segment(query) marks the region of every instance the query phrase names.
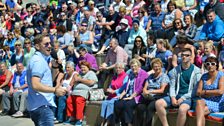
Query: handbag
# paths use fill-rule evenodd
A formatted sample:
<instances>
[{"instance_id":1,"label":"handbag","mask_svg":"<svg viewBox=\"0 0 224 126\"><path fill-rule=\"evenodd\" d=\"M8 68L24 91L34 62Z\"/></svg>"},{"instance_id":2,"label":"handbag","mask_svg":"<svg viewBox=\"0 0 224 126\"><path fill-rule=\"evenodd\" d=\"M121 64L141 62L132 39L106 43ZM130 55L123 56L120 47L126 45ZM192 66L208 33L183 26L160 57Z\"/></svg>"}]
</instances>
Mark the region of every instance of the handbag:
<instances>
[{"instance_id":1,"label":"handbag","mask_svg":"<svg viewBox=\"0 0 224 126\"><path fill-rule=\"evenodd\" d=\"M89 96L88 100L91 101L97 101L104 100L105 96L104 91L104 89L94 88L92 89L90 89L89 92Z\"/></svg>"},{"instance_id":2,"label":"handbag","mask_svg":"<svg viewBox=\"0 0 224 126\"><path fill-rule=\"evenodd\" d=\"M154 100L154 97L150 94L145 95L145 94L142 93L142 95L144 98L145 99L150 101Z\"/></svg>"}]
</instances>

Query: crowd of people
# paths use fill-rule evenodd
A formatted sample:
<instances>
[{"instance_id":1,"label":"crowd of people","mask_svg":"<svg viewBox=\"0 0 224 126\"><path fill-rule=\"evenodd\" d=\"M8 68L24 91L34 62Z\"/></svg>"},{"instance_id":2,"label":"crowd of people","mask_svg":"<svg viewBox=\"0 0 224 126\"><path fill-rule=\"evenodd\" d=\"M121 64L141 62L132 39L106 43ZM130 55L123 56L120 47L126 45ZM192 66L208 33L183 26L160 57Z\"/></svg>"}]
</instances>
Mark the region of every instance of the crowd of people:
<instances>
[{"instance_id":1,"label":"crowd of people","mask_svg":"<svg viewBox=\"0 0 224 126\"><path fill-rule=\"evenodd\" d=\"M37 3L28 3L24 5L22 0L6 0L0 2L0 90L2 109L1 116L8 115L15 117L21 117L28 114L36 126L53 126L55 122L82 125L86 101L89 99L89 89L107 87L105 91L108 97L102 102L101 115L103 119L102 126L110 125L135 126L151 125L153 116L156 111L163 126L168 126L167 113L166 108L178 108L177 126L185 126L188 110L195 109L197 117L197 126L205 126L205 116L212 112L224 112L224 12L223 0L148 0L116 0L112 1L108 0L41 0ZM97 62L96 57L105 55L105 60L101 63ZM110 80L109 85L105 86L105 80ZM135 117L139 117L137 123Z\"/></svg>"}]
</instances>

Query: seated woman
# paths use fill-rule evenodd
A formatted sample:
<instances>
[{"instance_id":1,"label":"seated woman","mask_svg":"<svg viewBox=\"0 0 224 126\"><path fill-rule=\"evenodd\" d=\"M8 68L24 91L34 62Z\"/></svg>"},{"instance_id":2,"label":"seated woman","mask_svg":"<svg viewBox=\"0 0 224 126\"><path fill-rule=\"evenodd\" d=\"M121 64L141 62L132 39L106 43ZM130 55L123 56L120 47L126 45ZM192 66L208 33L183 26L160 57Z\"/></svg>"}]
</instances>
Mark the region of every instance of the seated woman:
<instances>
[{"instance_id":1,"label":"seated woman","mask_svg":"<svg viewBox=\"0 0 224 126\"><path fill-rule=\"evenodd\" d=\"M72 80L72 79L76 73L77 76L79 74L76 72L74 72L74 63L70 61L68 61L65 66L66 70L66 74L65 72L63 79L62 79L59 84L61 85L56 85L57 88L57 86L61 86L65 88L66 88L68 93L64 96L62 96L58 97L58 105L57 105L58 107L57 110L58 108L57 113L57 119L59 122L59 123L64 121L65 119L66 102L66 100L68 97L70 95L73 84L72 82L71 84Z\"/></svg>"},{"instance_id":2,"label":"seated woman","mask_svg":"<svg viewBox=\"0 0 224 126\"><path fill-rule=\"evenodd\" d=\"M192 42L195 36L197 31L197 26L192 22L194 21L193 17L189 14L184 16L184 21L186 25L184 28L185 35L186 35Z\"/></svg>"},{"instance_id":3,"label":"seated woman","mask_svg":"<svg viewBox=\"0 0 224 126\"><path fill-rule=\"evenodd\" d=\"M118 100L118 95L117 97L116 90L117 92L119 88L123 85L123 80L124 82L126 78L127 80L127 75L124 70L125 68L125 67L124 63L116 63L115 70L116 68L116 73L113 77L110 85L108 89L107 90L108 94L108 98L102 102L101 111L101 117L104 119L102 123L103 126L106 125L113 123L113 120L114 104L115 101Z\"/></svg>"},{"instance_id":4,"label":"seated woman","mask_svg":"<svg viewBox=\"0 0 224 126\"><path fill-rule=\"evenodd\" d=\"M23 65L26 67L28 65L30 58L34 55L35 51L35 47L34 49L31 45L31 43L30 39L26 38L24 42L24 54Z\"/></svg>"},{"instance_id":5,"label":"seated woman","mask_svg":"<svg viewBox=\"0 0 224 126\"><path fill-rule=\"evenodd\" d=\"M134 58L138 59L141 63L142 66L146 65L145 64L145 57L144 59L143 54L146 54L146 46L144 44L143 40L141 36L137 36L135 39L134 44L134 46L132 50L132 58Z\"/></svg>"},{"instance_id":6,"label":"seated woman","mask_svg":"<svg viewBox=\"0 0 224 126\"><path fill-rule=\"evenodd\" d=\"M84 116L84 109L86 102L87 96L88 98L88 93L89 89L94 88L98 87L97 86L98 79L96 75L92 70L91 72L91 65L86 61L82 61L79 63L81 70L79 76L74 76L74 84L72 94L71 96L72 100L68 100L67 98L67 117L73 117L69 119L73 122L75 118L76 120L75 125L82 125L82 121Z\"/></svg>"},{"instance_id":7,"label":"seated woman","mask_svg":"<svg viewBox=\"0 0 224 126\"><path fill-rule=\"evenodd\" d=\"M174 19L173 24L173 28L167 32L167 37L170 41L170 45L173 47L175 47L176 43L176 36L182 33L184 33L184 25L182 21L183 20L179 18L175 18L177 19Z\"/></svg>"},{"instance_id":8,"label":"seated woman","mask_svg":"<svg viewBox=\"0 0 224 126\"><path fill-rule=\"evenodd\" d=\"M209 57L205 60L205 64L207 71L208 69L208 73L206 73L202 76L197 89L197 96L199 96L201 98L196 101L196 112L197 122L197 126L205 126L205 115L208 115L209 113L218 112L223 112L224 110L224 95L223 90L224 92L224 86L223 84L224 80L224 76L223 72L219 71L218 70L219 66L218 61L218 59L214 57Z\"/></svg>"},{"instance_id":9,"label":"seated woman","mask_svg":"<svg viewBox=\"0 0 224 126\"><path fill-rule=\"evenodd\" d=\"M20 62L21 64L23 62L24 56L24 51L22 47L22 42L18 40L18 41L15 42L15 51L11 58L11 62L10 60L11 66L12 66L16 67L16 63Z\"/></svg>"},{"instance_id":10,"label":"seated woman","mask_svg":"<svg viewBox=\"0 0 224 126\"><path fill-rule=\"evenodd\" d=\"M169 1L167 5L167 10L168 10L165 15L164 19L162 23L162 26L164 30L169 32L169 31L173 26L173 21L178 18L181 19L183 19L183 14L180 9L178 9L175 2L173 1Z\"/></svg>"},{"instance_id":11,"label":"seated woman","mask_svg":"<svg viewBox=\"0 0 224 126\"><path fill-rule=\"evenodd\" d=\"M138 13L138 17L137 17L139 20L139 26L143 28L144 29L148 28L147 27L148 20L149 20L147 11L146 10L144 7L140 7L142 8L139 8Z\"/></svg>"},{"instance_id":12,"label":"seated woman","mask_svg":"<svg viewBox=\"0 0 224 126\"><path fill-rule=\"evenodd\" d=\"M157 50L156 55L155 57L158 58L160 58L163 64L164 73L165 71L166 73L171 69L172 65L171 64L173 52L172 54L172 48L167 39L156 39Z\"/></svg>"},{"instance_id":13,"label":"seated woman","mask_svg":"<svg viewBox=\"0 0 224 126\"><path fill-rule=\"evenodd\" d=\"M165 90L169 82L170 81L168 76L166 75L168 74L163 73L162 70L163 63L162 62L159 58L156 58L151 61L151 67L154 71L154 74L151 74L146 81L144 85L143 92L143 98L144 96L143 104L139 104L137 108L136 115L137 118L135 119L138 120L135 125L139 126L143 126L143 121L145 122L146 121L145 125L147 126L151 126L152 122L152 119L156 110L155 107L155 101L160 98L161 98L166 95L165 92ZM143 120L143 114L145 111L146 113L146 120Z\"/></svg>"},{"instance_id":14,"label":"seated woman","mask_svg":"<svg viewBox=\"0 0 224 126\"><path fill-rule=\"evenodd\" d=\"M13 32L8 32L7 37L8 38L4 40L3 46L9 46L11 52L14 52L16 39L14 36Z\"/></svg>"},{"instance_id":15,"label":"seated woman","mask_svg":"<svg viewBox=\"0 0 224 126\"><path fill-rule=\"evenodd\" d=\"M128 74L128 78L126 83L125 81L125 86L122 86L122 88L119 92L123 91L119 97L120 100L116 101L115 102L114 107L115 111L115 115L116 119L115 118L116 123L122 122L122 126L124 124L129 124L127 125L131 126L133 122L133 118L134 114L133 113L134 109L141 100L142 96L141 95L143 87L143 85L145 81L148 77L148 75L145 71L141 69L141 63L136 59L132 59L130 62L131 69Z\"/></svg>"},{"instance_id":16,"label":"seated woman","mask_svg":"<svg viewBox=\"0 0 224 126\"><path fill-rule=\"evenodd\" d=\"M1 95L5 92L9 91L10 90L11 82L12 76L13 78L12 72L7 69L7 66L5 62L1 62L0 65L0 72L1 70L0 75L0 95Z\"/></svg>"}]
</instances>

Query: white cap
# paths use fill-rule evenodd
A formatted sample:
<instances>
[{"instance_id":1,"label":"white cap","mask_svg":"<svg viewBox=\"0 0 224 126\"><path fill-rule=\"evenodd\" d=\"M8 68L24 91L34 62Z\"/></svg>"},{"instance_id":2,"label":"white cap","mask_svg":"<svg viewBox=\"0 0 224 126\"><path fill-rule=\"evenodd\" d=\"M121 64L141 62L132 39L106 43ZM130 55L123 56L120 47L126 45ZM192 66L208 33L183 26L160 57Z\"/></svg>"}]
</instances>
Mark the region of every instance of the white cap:
<instances>
[{"instance_id":1,"label":"white cap","mask_svg":"<svg viewBox=\"0 0 224 126\"><path fill-rule=\"evenodd\" d=\"M124 18L122 20L121 18L120 25L121 23L124 24L128 25L128 20Z\"/></svg>"},{"instance_id":2,"label":"white cap","mask_svg":"<svg viewBox=\"0 0 224 126\"><path fill-rule=\"evenodd\" d=\"M71 4L72 2L72 0L70 0L66 3Z\"/></svg>"}]
</instances>

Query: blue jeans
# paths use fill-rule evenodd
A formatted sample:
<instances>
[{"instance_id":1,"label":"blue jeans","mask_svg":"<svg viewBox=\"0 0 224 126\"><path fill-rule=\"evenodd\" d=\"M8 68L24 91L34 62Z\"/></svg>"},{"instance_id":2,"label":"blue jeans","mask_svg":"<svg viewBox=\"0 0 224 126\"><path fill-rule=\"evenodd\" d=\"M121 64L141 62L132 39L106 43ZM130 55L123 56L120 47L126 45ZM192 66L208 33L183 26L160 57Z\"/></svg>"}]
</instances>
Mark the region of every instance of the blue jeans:
<instances>
[{"instance_id":1,"label":"blue jeans","mask_svg":"<svg viewBox=\"0 0 224 126\"><path fill-rule=\"evenodd\" d=\"M59 97L58 98L58 108L57 115L57 119L59 122L63 122L65 117L66 102L67 97L65 96L61 96Z\"/></svg>"},{"instance_id":2,"label":"blue jeans","mask_svg":"<svg viewBox=\"0 0 224 126\"><path fill-rule=\"evenodd\" d=\"M108 119L114 112L114 102L119 99L113 98L109 100L105 100L102 102L101 111L101 117L106 118L104 119Z\"/></svg>"},{"instance_id":3,"label":"blue jeans","mask_svg":"<svg viewBox=\"0 0 224 126\"><path fill-rule=\"evenodd\" d=\"M44 105L40 107L35 110L31 111L30 112L30 116L35 125L36 126L54 126L54 116L53 112L50 108L49 106L45 105Z\"/></svg>"}]
</instances>

